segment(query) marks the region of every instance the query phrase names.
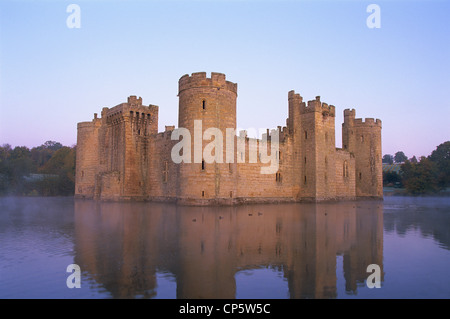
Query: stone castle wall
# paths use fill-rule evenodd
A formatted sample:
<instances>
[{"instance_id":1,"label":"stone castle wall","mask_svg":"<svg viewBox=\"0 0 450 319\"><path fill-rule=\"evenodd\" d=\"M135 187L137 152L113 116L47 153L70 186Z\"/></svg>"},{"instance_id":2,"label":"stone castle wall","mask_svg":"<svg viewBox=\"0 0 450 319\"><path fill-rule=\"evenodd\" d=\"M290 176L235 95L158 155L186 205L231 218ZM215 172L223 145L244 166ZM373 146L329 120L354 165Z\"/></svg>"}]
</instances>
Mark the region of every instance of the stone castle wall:
<instances>
[{"instance_id":1,"label":"stone castle wall","mask_svg":"<svg viewBox=\"0 0 450 319\"><path fill-rule=\"evenodd\" d=\"M251 202L277 202L314 201L340 199L354 199L358 197L382 198L381 133L381 121L372 119L355 119L355 110L345 110L342 128L343 149L335 149L335 106L321 102L319 97L305 103L300 95L291 90L288 94L288 116L285 127L281 127L266 133L262 139L248 138L245 132L236 132L236 112L237 84L227 81L224 74L212 72L209 79L204 71L181 77L179 81L179 109L178 128L186 128L190 133L191 155L186 162L174 163L170 153L180 140L171 138L176 126L167 126L164 132L158 133L158 106L142 104L142 99L131 95L126 102L111 108L103 108L100 119L95 114L92 122L78 123L76 183L75 197L111 200L140 200L171 201L189 205L221 204L226 205ZM260 170L271 166L260 152L267 153L278 165L278 169L263 175ZM210 128L218 128L222 133L223 143L222 148L211 148L218 136ZM278 151L272 154L271 148L277 134L279 138ZM222 162L202 156L209 152L220 157Z\"/></svg>"}]
</instances>

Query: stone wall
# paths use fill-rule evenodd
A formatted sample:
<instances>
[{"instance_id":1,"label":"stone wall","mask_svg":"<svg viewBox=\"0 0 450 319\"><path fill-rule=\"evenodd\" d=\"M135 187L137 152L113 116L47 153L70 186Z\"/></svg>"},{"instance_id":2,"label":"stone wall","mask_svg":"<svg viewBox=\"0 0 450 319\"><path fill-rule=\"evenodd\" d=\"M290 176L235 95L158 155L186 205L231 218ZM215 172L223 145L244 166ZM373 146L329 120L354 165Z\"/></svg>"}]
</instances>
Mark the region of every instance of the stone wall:
<instances>
[{"instance_id":1,"label":"stone wall","mask_svg":"<svg viewBox=\"0 0 450 319\"><path fill-rule=\"evenodd\" d=\"M288 116L285 126L269 131L260 139L246 137L246 132L236 132L236 112L237 84L227 81L224 74L212 72L209 79L204 71L181 77L179 81L179 107L178 130L173 126L167 126L164 132L158 133L158 105L144 106L140 97L130 96L126 102L111 108L103 108L100 119L95 114L92 122L78 123L78 134L75 196L83 198L168 201L196 205L220 204L224 205L253 202L268 202L317 201L363 197L382 198L381 131L381 121L372 119L355 119L355 110L345 110L342 128L343 149L335 149L335 107L321 101L319 96L305 103L300 95L294 91L288 92ZM186 146L190 146L190 155L185 148L180 154L185 156L185 162L177 163L172 160L172 150L183 138L188 138ZM262 170L270 166L263 154L269 155L273 165L276 161L277 169L267 174L262 174ZM187 136L171 139L174 132L180 133L181 129L187 129ZM274 145L278 134L278 150L272 153L271 146Z\"/></svg>"},{"instance_id":2,"label":"stone wall","mask_svg":"<svg viewBox=\"0 0 450 319\"><path fill-rule=\"evenodd\" d=\"M355 110L344 110L343 138L343 143L344 149L349 151L355 158L355 174L356 196L363 197L382 198L383 194L382 183L382 161L381 138L381 122L379 119L367 118L364 122L362 118L355 119Z\"/></svg>"}]
</instances>

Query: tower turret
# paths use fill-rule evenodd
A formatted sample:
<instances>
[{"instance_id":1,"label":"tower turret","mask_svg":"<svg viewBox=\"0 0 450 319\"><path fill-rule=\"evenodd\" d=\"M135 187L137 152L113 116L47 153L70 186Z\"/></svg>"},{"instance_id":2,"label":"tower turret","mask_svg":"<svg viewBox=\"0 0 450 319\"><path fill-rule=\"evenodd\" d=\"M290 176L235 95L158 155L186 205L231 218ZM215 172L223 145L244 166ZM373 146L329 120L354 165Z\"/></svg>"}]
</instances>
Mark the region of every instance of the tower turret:
<instances>
[{"instance_id":1,"label":"tower turret","mask_svg":"<svg viewBox=\"0 0 450 319\"><path fill-rule=\"evenodd\" d=\"M214 200L229 199L235 197L236 169L236 133L232 134L231 142L226 130L236 130L236 110L237 84L227 81L224 74L212 72L210 78L207 78L205 71L182 76L179 81L179 127L188 129L191 134L191 163L181 163L180 170L180 180L179 195L182 200L198 199L205 200ZM219 161L204 156L205 147L214 141L218 142L221 138L223 142L221 148L216 147L213 152L209 147L206 151L214 155L221 151L223 155ZM218 129L222 136L213 135L209 140L208 136L203 140L205 131L213 128ZM228 149L229 154L233 157L227 163L227 142L229 147L232 141L232 149Z\"/></svg>"},{"instance_id":2,"label":"tower turret","mask_svg":"<svg viewBox=\"0 0 450 319\"><path fill-rule=\"evenodd\" d=\"M342 130L343 148L347 150L355 156L355 174L356 196L364 197L383 198L382 172L381 127L382 129L381 120L370 118L363 119L359 118L355 119L355 110L346 109L344 112L344 122L342 126Z\"/></svg>"},{"instance_id":3,"label":"tower turret","mask_svg":"<svg viewBox=\"0 0 450 319\"><path fill-rule=\"evenodd\" d=\"M354 144L354 140L353 133L354 135L354 130L355 110L353 109L345 109L344 112L344 122L342 125L342 148L345 150L349 150L350 152L354 152L355 145Z\"/></svg>"},{"instance_id":4,"label":"tower turret","mask_svg":"<svg viewBox=\"0 0 450 319\"><path fill-rule=\"evenodd\" d=\"M329 199L334 197L336 193L335 180L335 107L326 103L321 102L319 95L313 100L308 101L307 106L303 103L300 108L301 118L301 126L302 164L303 168L302 177L302 196L306 198L313 198L317 200Z\"/></svg>"},{"instance_id":5,"label":"tower turret","mask_svg":"<svg viewBox=\"0 0 450 319\"><path fill-rule=\"evenodd\" d=\"M94 198L95 194L96 175L98 171L99 155L98 146L99 130L101 126L101 120L94 115L94 119L90 122L82 122L77 124L77 146L76 159L75 190L75 197L80 198Z\"/></svg>"},{"instance_id":6,"label":"tower turret","mask_svg":"<svg viewBox=\"0 0 450 319\"><path fill-rule=\"evenodd\" d=\"M301 117L301 111L305 106L302 96L293 90L288 92L288 108L287 131L293 142L290 145L292 149L290 152L292 159L291 158L292 163L297 163L293 167L293 174L291 174L292 184L292 196L297 199L299 199L302 193L302 189L304 185L304 181L303 177L305 168L304 167L302 147L303 143L303 133Z\"/></svg>"}]
</instances>

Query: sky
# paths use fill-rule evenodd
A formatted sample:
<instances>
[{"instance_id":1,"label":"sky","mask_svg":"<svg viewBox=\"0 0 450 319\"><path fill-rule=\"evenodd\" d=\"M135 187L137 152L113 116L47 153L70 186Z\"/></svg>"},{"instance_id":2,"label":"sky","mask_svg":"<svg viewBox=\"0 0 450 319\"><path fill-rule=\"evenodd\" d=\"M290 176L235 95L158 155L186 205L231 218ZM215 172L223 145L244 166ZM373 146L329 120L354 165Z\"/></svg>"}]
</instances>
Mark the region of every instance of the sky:
<instances>
[{"instance_id":1,"label":"sky","mask_svg":"<svg viewBox=\"0 0 450 319\"><path fill-rule=\"evenodd\" d=\"M293 90L302 95L305 102L321 95L321 100L336 107L336 147L342 147L341 129L344 108L355 108L357 118L377 118L382 120L382 153L388 155L402 150L408 157L428 155L440 144L450 139L449 119L450 115L450 1L355 0L339 1L196 0L172 1L50 1L17 1L1 0L0 5L0 144L33 147L51 140L70 146L76 144L77 123L92 120L94 113L101 113L102 107L112 107L126 101L129 95L141 96L145 105L159 105L159 131L163 131L165 125L178 125L178 81L181 76L195 72L218 72L226 74L227 80L238 83L237 126L243 129L273 128L285 125L288 112L288 91ZM377 4L380 10L379 28L369 28L366 21L373 12L366 12L369 4ZM73 11L66 12L69 4L78 4L80 28L69 28L67 22Z\"/></svg>"}]
</instances>

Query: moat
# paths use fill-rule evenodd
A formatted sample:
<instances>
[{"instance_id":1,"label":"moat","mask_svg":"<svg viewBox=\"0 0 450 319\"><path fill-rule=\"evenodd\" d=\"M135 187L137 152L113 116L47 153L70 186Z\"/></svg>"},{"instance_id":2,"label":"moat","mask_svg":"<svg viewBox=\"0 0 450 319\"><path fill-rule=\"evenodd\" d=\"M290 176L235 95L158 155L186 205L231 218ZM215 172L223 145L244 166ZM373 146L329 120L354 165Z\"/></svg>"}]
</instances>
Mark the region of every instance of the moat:
<instances>
[{"instance_id":1,"label":"moat","mask_svg":"<svg viewBox=\"0 0 450 319\"><path fill-rule=\"evenodd\" d=\"M188 207L156 203L117 203L75 199L71 197L37 198L0 198L0 298L271 298L275 299L296 298L450 298L450 197L406 197L388 196L382 201L355 201L313 204L250 205L231 207ZM81 288L69 289L65 283L70 274L66 270L69 264L78 264L81 270ZM381 270L381 288L367 288L366 281L369 275L366 267L371 264L377 264Z\"/></svg>"}]
</instances>

